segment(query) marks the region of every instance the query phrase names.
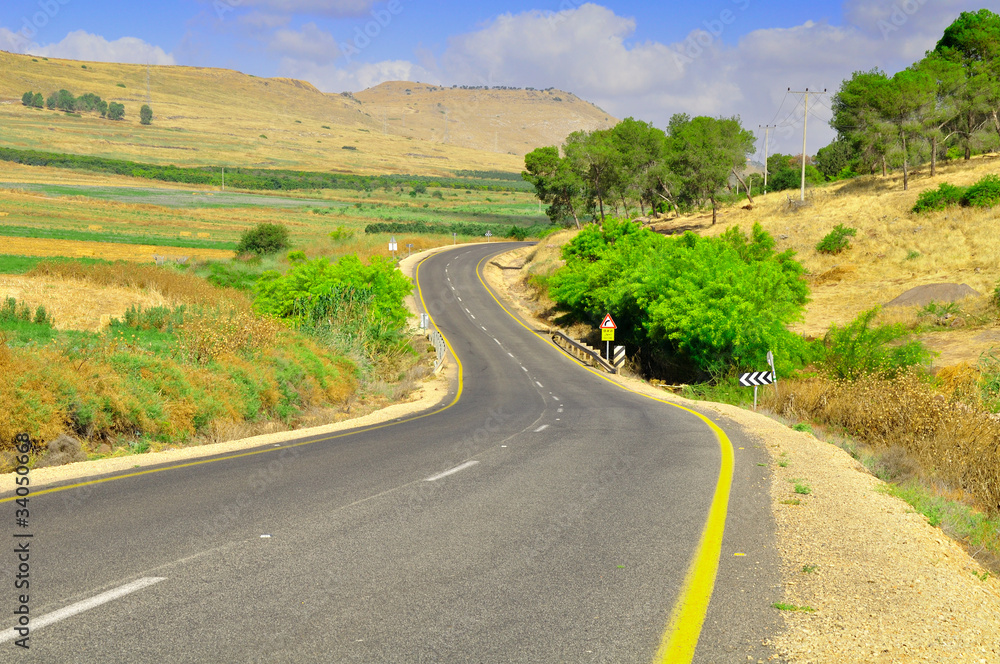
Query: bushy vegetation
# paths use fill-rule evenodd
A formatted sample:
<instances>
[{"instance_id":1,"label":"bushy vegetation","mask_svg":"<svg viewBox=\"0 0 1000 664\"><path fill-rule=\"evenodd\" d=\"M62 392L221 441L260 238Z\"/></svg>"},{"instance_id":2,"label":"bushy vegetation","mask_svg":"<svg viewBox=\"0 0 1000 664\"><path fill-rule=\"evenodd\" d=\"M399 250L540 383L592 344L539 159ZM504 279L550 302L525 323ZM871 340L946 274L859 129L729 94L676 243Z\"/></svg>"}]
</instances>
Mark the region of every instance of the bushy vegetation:
<instances>
[{"instance_id":1,"label":"bushy vegetation","mask_svg":"<svg viewBox=\"0 0 1000 664\"><path fill-rule=\"evenodd\" d=\"M347 255L334 262L324 257L295 264L284 274L266 271L257 283L254 308L259 312L289 321L296 329L304 330L342 349L355 351L369 365L376 365L386 358L404 352L406 344L403 333L408 315L402 299L412 291L412 283L397 270L390 259L376 256L366 265L356 255Z\"/></svg>"},{"instance_id":2,"label":"bushy vegetation","mask_svg":"<svg viewBox=\"0 0 1000 664\"><path fill-rule=\"evenodd\" d=\"M43 443L66 431L86 441L91 448L104 441L114 446L145 440L144 446L183 442L197 436L212 438L263 421L275 419L291 423L312 408L336 406L350 398L356 388L355 366L340 354L315 342L307 335L286 328L235 303L229 305L142 309L133 308L103 332L55 331L42 324L21 322L19 328L0 323L0 368L6 379L0 387L0 406L7 415L0 420L0 439L7 443L18 431L29 431Z\"/></svg>"},{"instance_id":3,"label":"bushy vegetation","mask_svg":"<svg viewBox=\"0 0 1000 664\"><path fill-rule=\"evenodd\" d=\"M290 246L289 233L287 227L281 224L271 223L262 223L243 232L236 250L238 254L250 253L260 256L276 253Z\"/></svg>"},{"instance_id":4,"label":"bushy vegetation","mask_svg":"<svg viewBox=\"0 0 1000 664\"><path fill-rule=\"evenodd\" d=\"M68 113L77 112L95 112L108 119L117 120L124 116L124 106L114 102L109 103L96 94L88 93L76 97L68 90L62 89L50 94L46 101L41 93L27 92L22 96L22 103L27 106L38 108L45 106L51 110L60 110Z\"/></svg>"},{"instance_id":5,"label":"bushy vegetation","mask_svg":"<svg viewBox=\"0 0 1000 664\"><path fill-rule=\"evenodd\" d=\"M806 341L786 328L801 317L808 293L802 269L791 251L776 253L774 239L756 224L749 237L736 226L717 238L702 238L690 233L677 237L665 237L642 228L638 224L609 218L602 227L587 226L562 250L566 265L548 279L550 297L580 320L596 325L607 312L614 312L619 336L632 354L638 351L645 373L682 382L694 382L766 366L765 354L772 349L783 372L806 362L814 351Z\"/></svg>"},{"instance_id":6,"label":"bushy vegetation","mask_svg":"<svg viewBox=\"0 0 1000 664\"><path fill-rule=\"evenodd\" d=\"M855 236L858 230L854 228L846 227L842 224L837 224L832 231L822 238L816 247L817 252L827 254L837 255L850 247L850 242L849 238Z\"/></svg>"},{"instance_id":7,"label":"bushy vegetation","mask_svg":"<svg viewBox=\"0 0 1000 664\"><path fill-rule=\"evenodd\" d=\"M941 183L937 189L932 189L921 193L912 209L913 213L921 213L959 205L969 207L992 208L1000 203L1000 177L991 174L985 176L974 184L964 188L945 183Z\"/></svg>"},{"instance_id":8,"label":"bushy vegetation","mask_svg":"<svg viewBox=\"0 0 1000 664\"><path fill-rule=\"evenodd\" d=\"M944 209L948 207L961 205L966 192L966 188L955 186L948 183L941 183L937 189L931 189L921 193L912 209L912 212L918 213Z\"/></svg>"},{"instance_id":9,"label":"bushy vegetation","mask_svg":"<svg viewBox=\"0 0 1000 664\"><path fill-rule=\"evenodd\" d=\"M547 225L537 225L528 227L512 226L503 231L493 224L483 224L458 222L447 224L440 224L418 221L416 222L379 222L368 224L365 228L365 234L385 233L414 234L441 234L450 235L454 233L459 235L481 237L489 230L496 238L501 236L521 240L540 234L552 228Z\"/></svg>"},{"instance_id":10,"label":"bushy vegetation","mask_svg":"<svg viewBox=\"0 0 1000 664\"><path fill-rule=\"evenodd\" d=\"M911 367L922 365L930 360L930 352L918 341L904 341L911 333L901 324L874 324L880 309L876 307L863 313L850 323L842 327L835 325L831 327L824 340L826 350L823 362L828 373L832 378L853 380L866 376L873 376L893 379Z\"/></svg>"}]
</instances>

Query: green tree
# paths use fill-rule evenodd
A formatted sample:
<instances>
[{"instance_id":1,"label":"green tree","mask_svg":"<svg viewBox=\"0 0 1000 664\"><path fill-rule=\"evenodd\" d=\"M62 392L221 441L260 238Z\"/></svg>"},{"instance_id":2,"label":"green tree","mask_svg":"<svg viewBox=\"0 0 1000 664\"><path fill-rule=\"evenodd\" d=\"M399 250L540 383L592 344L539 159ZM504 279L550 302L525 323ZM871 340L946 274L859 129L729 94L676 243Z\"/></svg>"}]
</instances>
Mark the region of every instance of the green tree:
<instances>
[{"instance_id":1,"label":"green tree","mask_svg":"<svg viewBox=\"0 0 1000 664\"><path fill-rule=\"evenodd\" d=\"M878 82L874 87L874 96L876 107L882 118L894 128L902 160L904 191L908 190L909 178L909 165L914 156L914 142L922 136L922 121L926 116L928 110L936 101L936 88L933 79L924 71L916 69L909 69L899 72L890 79Z\"/></svg>"},{"instance_id":2,"label":"green tree","mask_svg":"<svg viewBox=\"0 0 1000 664\"><path fill-rule=\"evenodd\" d=\"M32 106L36 108L43 108L45 104L44 98L41 92L37 92L39 93L35 93L32 102Z\"/></svg>"},{"instance_id":3,"label":"green tree","mask_svg":"<svg viewBox=\"0 0 1000 664\"><path fill-rule=\"evenodd\" d=\"M738 117L724 118L697 117L690 119L683 115L676 115L671 119L668 131L669 140L667 161L672 171L677 174L682 184L685 195L691 200L697 202L709 201L712 205L713 226L717 219L717 195L727 185L730 174L744 169L748 157L754 150L754 134L742 128Z\"/></svg>"},{"instance_id":4,"label":"green tree","mask_svg":"<svg viewBox=\"0 0 1000 664\"><path fill-rule=\"evenodd\" d=\"M264 255L276 253L290 246L288 228L281 224L261 223L256 226L243 232L237 247L237 253L250 253L258 255Z\"/></svg>"},{"instance_id":5,"label":"green tree","mask_svg":"<svg viewBox=\"0 0 1000 664\"><path fill-rule=\"evenodd\" d=\"M877 87L885 84L888 78L884 72L876 68L869 71L855 71L851 78L843 81L839 90L833 97L831 106L833 113L830 125L838 132L838 136L850 144L858 163L856 171L865 170L874 173L876 168L880 166L884 177L887 173L888 154L894 141L892 129L882 118L876 95Z\"/></svg>"},{"instance_id":6,"label":"green tree","mask_svg":"<svg viewBox=\"0 0 1000 664\"><path fill-rule=\"evenodd\" d=\"M589 209L594 212L595 218L599 213L602 224L605 217L605 199L613 190L614 185L620 176L619 172L621 156L615 147L610 130L599 130L590 133L579 131L569 135L563 148L571 167L586 184L585 198Z\"/></svg>"},{"instance_id":7,"label":"green tree","mask_svg":"<svg viewBox=\"0 0 1000 664\"><path fill-rule=\"evenodd\" d=\"M965 69L968 82L974 88L976 96L983 105L984 114L991 120L996 132L1000 136L1000 74L1000 16L987 9L982 9L977 12L964 12L945 30L933 52L944 58L959 64Z\"/></svg>"},{"instance_id":8,"label":"green tree","mask_svg":"<svg viewBox=\"0 0 1000 664\"><path fill-rule=\"evenodd\" d=\"M153 114L152 110L149 106L144 104L140 109L140 123L144 125L150 125L153 118Z\"/></svg>"},{"instance_id":9,"label":"green tree","mask_svg":"<svg viewBox=\"0 0 1000 664\"><path fill-rule=\"evenodd\" d=\"M22 99L22 104L29 107L33 104L34 94L31 90L23 94Z\"/></svg>"},{"instance_id":10,"label":"green tree","mask_svg":"<svg viewBox=\"0 0 1000 664\"><path fill-rule=\"evenodd\" d=\"M536 149L525 156L525 171L521 173L523 178L535 187L536 194L541 202L550 205L545 212L553 223L562 223L571 218L578 229L581 228L578 212L585 183L574 170L568 160L560 156L558 147L550 146Z\"/></svg>"},{"instance_id":11,"label":"green tree","mask_svg":"<svg viewBox=\"0 0 1000 664\"><path fill-rule=\"evenodd\" d=\"M815 161L817 170L828 180L834 180L846 169L850 168L854 153L849 143L842 138L838 138L825 147L818 150Z\"/></svg>"},{"instance_id":12,"label":"green tree","mask_svg":"<svg viewBox=\"0 0 1000 664\"><path fill-rule=\"evenodd\" d=\"M69 91L62 89L58 92L57 105L57 109L67 112L72 112L76 110L76 99Z\"/></svg>"},{"instance_id":13,"label":"green tree","mask_svg":"<svg viewBox=\"0 0 1000 664\"><path fill-rule=\"evenodd\" d=\"M52 92L48 97L46 101L46 105L49 110L56 110L59 99L59 95L58 92Z\"/></svg>"},{"instance_id":14,"label":"green tree","mask_svg":"<svg viewBox=\"0 0 1000 664\"><path fill-rule=\"evenodd\" d=\"M657 197L670 201L662 194L657 196L657 192L666 186L658 178L670 179L668 175L659 172L653 175L650 174L664 163L664 156L666 136L664 132L648 123L629 117L617 124L611 131L611 141L618 154L616 177L612 177L611 188L617 198L621 202L624 214L628 214L630 200L638 203L641 213L645 216L645 204L653 206Z\"/></svg>"},{"instance_id":15,"label":"green tree","mask_svg":"<svg viewBox=\"0 0 1000 664\"><path fill-rule=\"evenodd\" d=\"M116 102L110 102L106 112L106 117L111 120L123 120L125 113L124 105Z\"/></svg>"}]
</instances>

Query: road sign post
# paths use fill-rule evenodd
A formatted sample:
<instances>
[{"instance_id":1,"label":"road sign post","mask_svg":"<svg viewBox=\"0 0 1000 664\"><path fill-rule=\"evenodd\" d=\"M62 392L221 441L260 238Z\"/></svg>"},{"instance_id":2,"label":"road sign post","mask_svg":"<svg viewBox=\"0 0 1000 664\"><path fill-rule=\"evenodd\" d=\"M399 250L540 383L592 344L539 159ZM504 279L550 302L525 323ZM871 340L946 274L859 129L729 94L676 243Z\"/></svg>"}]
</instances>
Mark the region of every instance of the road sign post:
<instances>
[{"instance_id":1,"label":"road sign post","mask_svg":"<svg viewBox=\"0 0 1000 664\"><path fill-rule=\"evenodd\" d=\"M772 384L774 381L774 374L771 372L749 372L741 375L739 381L742 386L754 388L754 410L756 410L757 404L757 397L758 387L762 385Z\"/></svg>"},{"instance_id":2,"label":"road sign post","mask_svg":"<svg viewBox=\"0 0 1000 664\"><path fill-rule=\"evenodd\" d=\"M610 344L614 339L614 334L617 327L613 319L610 314L606 314L600 326L602 333L602 341L605 341L606 347L605 357L610 363L612 359L611 354Z\"/></svg>"},{"instance_id":3,"label":"road sign post","mask_svg":"<svg viewBox=\"0 0 1000 664\"><path fill-rule=\"evenodd\" d=\"M393 258L395 258L395 253L397 250L397 243L396 239L393 235L389 242L389 251L393 254Z\"/></svg>"},{"instance_id":4,"label":"road sign post","mask_svg":"<svg viewBox=\"0 0 1000 664\"><path fill-rule=\"evenodd\" d=\"M486 231L485 236L487 238L487 242L489 243L492 236L492 232L490 231Z\"/></svg>"}]
</instances>

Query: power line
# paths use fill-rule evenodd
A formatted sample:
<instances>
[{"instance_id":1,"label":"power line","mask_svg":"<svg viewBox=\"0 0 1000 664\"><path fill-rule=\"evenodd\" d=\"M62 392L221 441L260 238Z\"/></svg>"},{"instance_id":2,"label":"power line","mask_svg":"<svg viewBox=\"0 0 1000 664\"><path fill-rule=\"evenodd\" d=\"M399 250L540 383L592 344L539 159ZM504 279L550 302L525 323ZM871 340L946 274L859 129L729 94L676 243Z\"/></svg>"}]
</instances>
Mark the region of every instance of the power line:
<instances>
[{"instance_id":1,"label":"power line","mask_svg":"<svg viewBox=\"0 0 1000 664\"><path fill-rule=\"evenodd\" d=\"M822 92L815 91L811 91L807 88L801 92L797 91L793 92L788 88L788 94L799 94L803 95L803 139L802 158L801 181L801 191L800 200L804 201L806 163L808 114L808 101L810 94L814 95L818 97L827 94L825 87Z\"/></svg>"},{"instance_id":2,"label":"power line","mask_svg":"<svg viewBox=\"0 0 1000 664\"><path fill-rule=\"evenodd\" d=\"M773 125L779 114L789 94L787 90L785 95L775 114L774 118L772 118L771 124Z\"/></svg>"}]
</instances>

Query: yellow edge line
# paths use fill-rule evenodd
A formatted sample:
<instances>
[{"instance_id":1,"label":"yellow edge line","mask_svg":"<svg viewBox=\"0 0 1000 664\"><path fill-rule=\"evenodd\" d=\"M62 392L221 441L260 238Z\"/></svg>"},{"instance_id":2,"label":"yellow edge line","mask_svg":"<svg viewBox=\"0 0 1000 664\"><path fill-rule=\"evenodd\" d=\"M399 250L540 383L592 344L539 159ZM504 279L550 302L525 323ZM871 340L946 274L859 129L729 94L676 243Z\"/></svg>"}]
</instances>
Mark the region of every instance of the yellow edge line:
<instances>
[{"instance_id":1,"label":"yellow edge line","mask_svg":"<svg viewBox=\"0 0 1000 664\"><path fill-rule=\"evenodd\" d=\"M714 587L721 551L723 536L734 469L734 453L731 441L721 428L705 416L689 408L633 390L586 366L581 365L585 370L622 389L638 395L685 411L701 419L716 435L721 453L721 464L719 476L702 534L654 658L654 664L689 664L693 659ZM483 279L481 269L486 256L477 267L477 277L498 306L520 325L564 355L563 351L551 341L534 330L506 308Z\"/></svg>"},{"instance_id":2,"label":"yellow edge line","mask_svg":"<svg viewBox=\"0 0 1000 664\"><path fill-rule=\"evenodd\" d=\"M34 497L118 480L217 462L284 450L327 441L377 430L417 420L439 414L457 404L463 392L464 381L462 364L447 338L442 334L446 344L455 359L458 370L458 388L454 399L447 405L434 411L418 415L399 421L369 427L358 430L278 447L272 447L215 458L188 462L155 469L140 471L46 489L32 491L30 495ZM415 268L414 277L420 301L426 312L427 308L423 297L418 278L421 261ZM0 504L14 501L19 497L15 495L0 499ZM431 317L432 324L437 328Z\"/></svg>"}]
</instances>

